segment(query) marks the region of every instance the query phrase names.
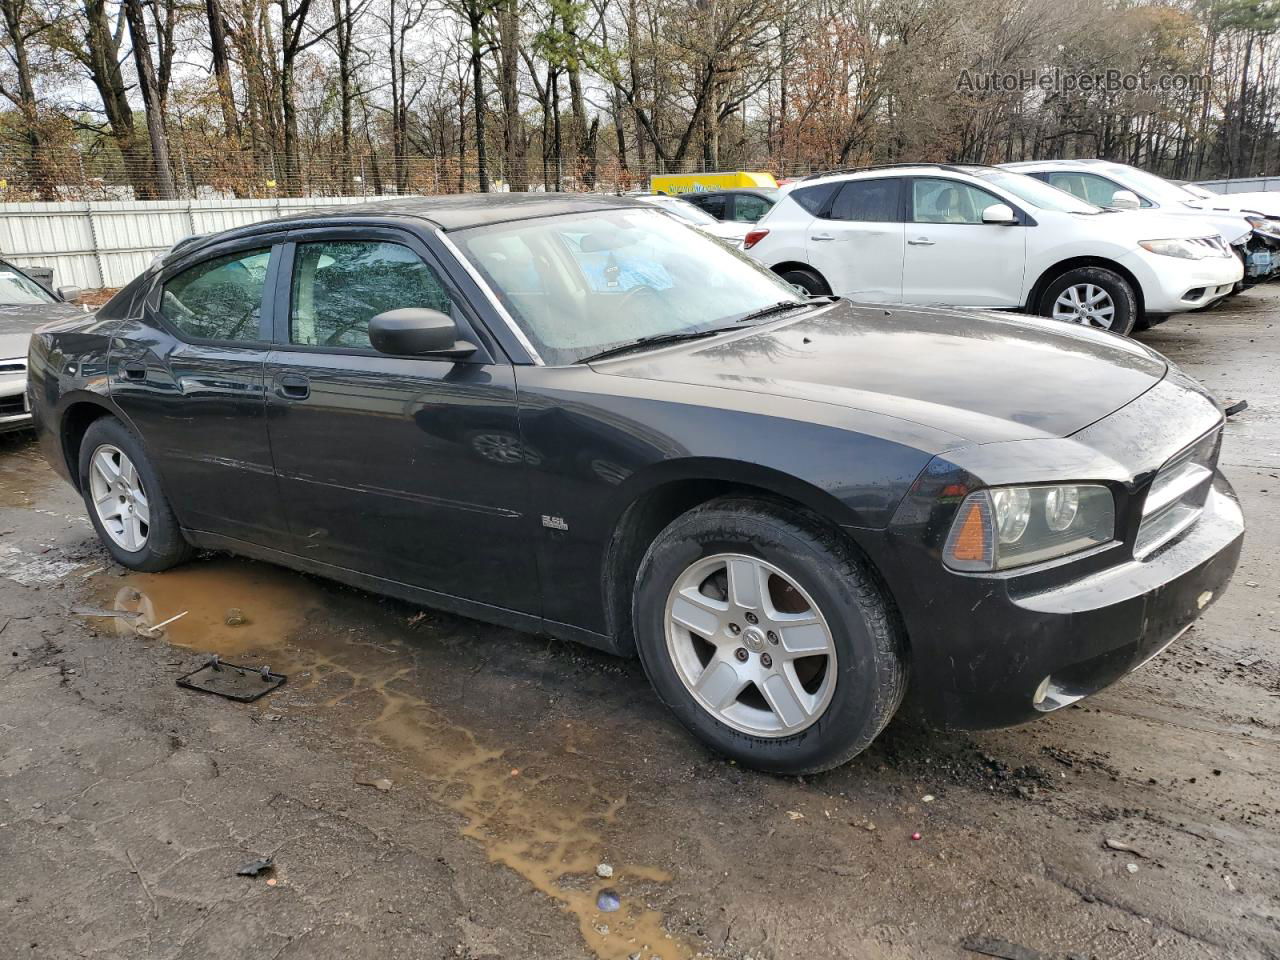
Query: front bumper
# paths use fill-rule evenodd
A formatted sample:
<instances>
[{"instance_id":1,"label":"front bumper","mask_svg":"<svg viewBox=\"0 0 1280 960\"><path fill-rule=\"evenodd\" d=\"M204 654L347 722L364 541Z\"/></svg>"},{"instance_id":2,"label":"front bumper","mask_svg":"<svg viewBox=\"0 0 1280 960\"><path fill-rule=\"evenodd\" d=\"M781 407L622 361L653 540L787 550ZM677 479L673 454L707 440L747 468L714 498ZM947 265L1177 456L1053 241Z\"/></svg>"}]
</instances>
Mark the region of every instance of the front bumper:
<instances>
[{"instance_id":1,"label":"front bumper","mask_svg":"<svg viewBox=\"0 0 1280 960\"><path fill-rule=\"evenodd\" d=\"M9 374L0 370L0 433L30 428L33 423L26 389L27 381L25 366L25 358L20 361L0 361L0 367L11 365L16 367L20 362L23 368L19 374Z\"/></svg>"},{"instance_id":2,"label":"front bumper","mask_svg":"<svg viewBox=\"0 0 1280 960\"><path fill-rule=\"evenodd\" d=\"M1160 315L1191 311L1203 308L1229 294L1244 275L1244 265L1237 256L1207 258L1200 260L1190 260L1141 252L1128 257L1126 264L1136 276L1142 287L1145 311L1149 314Z\"/></svg>"},{"instance_id":3,"label":"front bumper","mask_svg":"<svg viewBox=\"0 0 1280 960\"><path fill-rule=\"evenodd\" d=\"M1020 590L1019 579L946 575L953 582L940 592L951 609L947 663L928 666L914 701L930 720L945 728L991 728L1021 723L1089 696L1138 668L1174 641L1223 592L1237 565L1243 541L1244 520L1233 490L1219 473L1199 520L1183 534L1148 558L1108 566L1073 581L1048 588Z\"/></svg>"}]
</instances>

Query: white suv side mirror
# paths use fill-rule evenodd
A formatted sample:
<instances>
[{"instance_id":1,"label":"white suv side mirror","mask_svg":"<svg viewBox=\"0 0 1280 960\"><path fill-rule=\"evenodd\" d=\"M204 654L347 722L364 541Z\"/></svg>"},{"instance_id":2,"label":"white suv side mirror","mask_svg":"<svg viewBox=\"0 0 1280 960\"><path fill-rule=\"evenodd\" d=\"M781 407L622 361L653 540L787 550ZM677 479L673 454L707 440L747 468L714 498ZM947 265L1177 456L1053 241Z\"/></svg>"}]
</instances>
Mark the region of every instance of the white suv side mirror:
<instances>
[{"instance_id":1,"label":"white suv side mirror","mask_svg":"<svg viewBox=\"0 0 1280 960\"><path fill-rule=\"evenodd\" d=\"M982 212L982 222L986 224L1000 224L1006 225L1018 223L1017 218L1013 210L1008 204L996 203L985 208Z\"/></svg>"},{"instance_id":2,"label":"white suv side mirror","mask_svg":"<svg viewBox=\"0 0 1280 960\"><path fill-rule=\"evenodd\" d=\"M1141 207L1141 201L1137 195L1131 191L1127 190L1118 190L1113 193L1109 206L1115 209L1127 210L1138 209Z\"/></svg>"}]
</instances>

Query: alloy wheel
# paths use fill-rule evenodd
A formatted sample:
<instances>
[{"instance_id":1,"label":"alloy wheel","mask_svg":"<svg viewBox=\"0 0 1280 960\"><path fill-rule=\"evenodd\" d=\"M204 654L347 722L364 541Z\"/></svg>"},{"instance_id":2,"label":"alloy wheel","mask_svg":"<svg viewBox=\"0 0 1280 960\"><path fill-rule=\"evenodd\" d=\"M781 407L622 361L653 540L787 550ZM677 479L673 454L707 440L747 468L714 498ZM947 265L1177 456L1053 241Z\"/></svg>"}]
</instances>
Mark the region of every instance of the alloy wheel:
<instances>
[{"instance_id":1,"label":"alloy wheel","mask_svg":"<svg viewBox=\"0 0 1280 960\"><path fill-rule=\"evenodd\" d=\"M1105 288L1091 283L1083 283L1070 286L1063 290L1054 303L1052 315L1054 319L1105 329L1111 329L1115 316L1115 304L1111 296Z\"/></svg>"},{"instance_id":2,"label":"alloy wheel","mask_svg":"<svg viewBox=\"0 0 1280 960\"><path fill-rule=\"evenodd\" d=\"M734 554L721 554L703 558L685 569L669 592L664 619L668 652L679 678L698 704L721 722L741 732L764 739L791 736L816 723L830 703L836 680L836 649L829 626L814 601L793 578L774 565L756 557Z\"/></svg>"},{"instance_id":3,"label":"alloy wheel","mask_svg":"<svg viewBox=\"0 0 1280 960\"><path fill-rule=\"evenodd\" d=\"M137 552L146 545L150 529L150 512L146 493L136 467L127 455L115 445L103 444L94 451L90 464L90 491L95 510L102 527L115 544L130 552Z\"/></svg>"}]
</instances>

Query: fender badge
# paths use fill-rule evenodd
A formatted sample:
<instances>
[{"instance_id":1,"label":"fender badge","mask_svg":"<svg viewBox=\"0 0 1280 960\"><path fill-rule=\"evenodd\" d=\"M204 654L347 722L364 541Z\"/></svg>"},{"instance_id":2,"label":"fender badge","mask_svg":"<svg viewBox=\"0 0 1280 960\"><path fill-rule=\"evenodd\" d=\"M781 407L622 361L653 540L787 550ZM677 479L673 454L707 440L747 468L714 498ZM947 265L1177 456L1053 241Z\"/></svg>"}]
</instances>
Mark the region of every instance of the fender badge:
<instances>
[{"instance_id":1,"label":"fender badge","mask_svg":"<svg viewBox=\"0 0 1280 960\"><path fill-rule=\"evenodd\" d=\"M1197 602L1198 608L1202 610L1210 603L1213 598L1213 594L1212 591L1203 591L1197 598Z\"/></svg>"},{"instance_id":2,"label":"fender badge","mask_svg":"<svg viewBox=\"0 0 1280 960\"><path fill-rule=\"evenodd\" d=\"M563 518L556 516L542 515L541 518L542 525L550 529L565 531L569 529L567 522Z\"/></svg>"}]
</instances>

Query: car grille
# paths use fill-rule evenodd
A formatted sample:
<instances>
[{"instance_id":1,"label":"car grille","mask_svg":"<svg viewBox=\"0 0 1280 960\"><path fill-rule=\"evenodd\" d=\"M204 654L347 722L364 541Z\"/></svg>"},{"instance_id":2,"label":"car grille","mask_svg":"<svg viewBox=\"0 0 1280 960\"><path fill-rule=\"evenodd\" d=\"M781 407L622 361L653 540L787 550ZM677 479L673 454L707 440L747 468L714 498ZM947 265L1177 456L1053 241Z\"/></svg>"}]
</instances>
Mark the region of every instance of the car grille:
<instances>
[{"instance_id":1,"label":"car grille","mask_svg":"<svg viewBox=\"0 0 1280 960\"><path fill-rule=\"evenodd\" d=\"M0 374L21 373L25 372L27 368L25 360L18 359L16 360L4 360L0 361Z\"/></svg>"},{"instance_id":2,"label":"car grille","mask_svg":"<svg viewBox=\"0 0 1280 960\"><path fill-rule=\"evenodd\" d=\"M1171 458L1159 471L1148 489L1142 518L1135 545L1135 556L1142 559L1189 528L1200 516L1211 488L1220 447L1221 429L1216 428Z\"/></svg>"},{"instance_id":3,"label":"car grille","mask_svg":"<svg viewBox=\"0 0 1280 960\"><path fill-rule=\"evenodd\" d=\"M24 398L22 394L0 397L0 417L7 417L26 413Z\"/></svg>"}]
</instances>

